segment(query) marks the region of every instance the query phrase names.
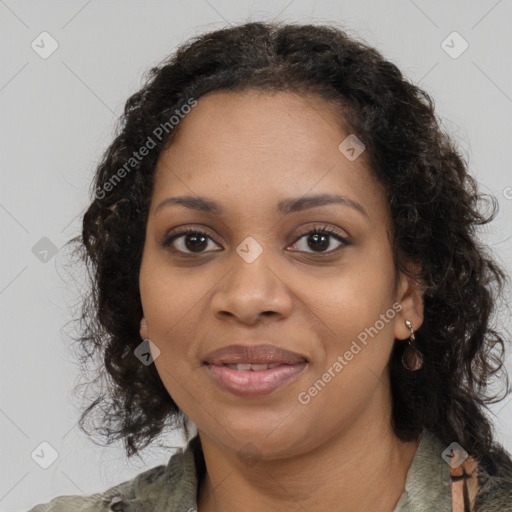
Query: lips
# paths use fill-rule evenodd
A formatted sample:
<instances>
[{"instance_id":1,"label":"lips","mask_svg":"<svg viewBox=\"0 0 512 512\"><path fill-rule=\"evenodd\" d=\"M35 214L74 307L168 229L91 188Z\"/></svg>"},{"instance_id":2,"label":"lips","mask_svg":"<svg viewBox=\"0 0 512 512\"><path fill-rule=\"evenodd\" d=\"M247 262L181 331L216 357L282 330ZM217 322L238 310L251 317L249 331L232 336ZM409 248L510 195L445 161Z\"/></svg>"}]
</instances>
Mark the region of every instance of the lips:
<instances>
[{"instance_id":1,"label":"lips","mask_svg":"<svg viewBox=\"0 0 512 512\"><path fill-rule=\"evenodd\" d=\"M250 345L242 345L239 344L226 346L208 353L203 363L211 365L281 365L293 365L307 362L307 358L302 355L270 344ZM245 366L244 369L252 369ZM264 369L256 367L255 369Z\"/></svg>"},{"instance_id":2,"label":"lips","mask_svg":"<svg viewBox=\"0 0 512 512\"><path fill-rule=\"evenodd\" d=\"M258 344L242 345L238 344L220 348L209 353L203 362L208 375L219 385L224 389L235 395L245 398L251 398L270 394L292 381L296 380L308 368L308 360L304 355L281 348L271 344Z\"/></svg>"},{"instance_id":3,"label":"lips","mask_svg":"<svg viewBox=\"0 0 512 512\"><path fill-rule=\"evenodd\" d=\"M247 371L233 369L225 365L206 364L205 367L207 373L220 387L234 395L248 399L272 394L286 385L298 379L306 370L309 363L306 362L295 364L282 364L271 369L255 371L251 370Z\"/></svg>"}]
</instances>

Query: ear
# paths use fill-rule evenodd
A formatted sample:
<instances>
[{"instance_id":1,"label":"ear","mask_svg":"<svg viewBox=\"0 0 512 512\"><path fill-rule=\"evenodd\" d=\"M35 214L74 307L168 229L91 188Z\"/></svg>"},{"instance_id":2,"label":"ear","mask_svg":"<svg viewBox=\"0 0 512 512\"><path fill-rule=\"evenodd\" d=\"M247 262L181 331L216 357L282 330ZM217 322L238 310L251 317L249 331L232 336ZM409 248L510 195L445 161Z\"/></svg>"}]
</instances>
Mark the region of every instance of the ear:
<instances>
[{"instance_id":1,"label":"ear","mask_svg":"<svg viewBox=\"0 0 512 512\"><path fill-rule=\"evenodd\" d=\"M142 317L140 324L140 335L143 340L147 339L148 337L148 331L146 323L145 317Z\"/></svg>"},{"instance_id":2,"label":"ear","mask_svg":"<svg viewBox=\"0 0 512 512\"><path fill-rule=\"evenodd\" d=\"M415 332L422 325L424 318L424 290L420 285L417 280L400 272L397 287L397 293L396 300L403 308L397 313L395 321L395 330L394 335L396 339L405 339L410 337L410 331L404 320L409 320ZM409 267L416 273L419 269L416 264Z\"/></svg>"}]
</instances>

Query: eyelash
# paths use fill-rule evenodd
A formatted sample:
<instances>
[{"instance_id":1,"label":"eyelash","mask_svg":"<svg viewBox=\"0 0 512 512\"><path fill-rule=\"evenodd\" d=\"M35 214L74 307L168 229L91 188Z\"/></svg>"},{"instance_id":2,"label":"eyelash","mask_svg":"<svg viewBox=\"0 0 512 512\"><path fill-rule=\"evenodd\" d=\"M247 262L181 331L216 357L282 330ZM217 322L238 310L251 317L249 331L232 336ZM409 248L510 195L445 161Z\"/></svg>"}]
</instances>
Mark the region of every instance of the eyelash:
<instances>
[{"instance_id":1,"label":"eyelash","mask_svg":"<svg viewBox=\"0 0 512 512\"><path fill-rule=\"evenodd\" d=\"M347 239L341 236L332 228L328 226L323 226L319 228L315 226L314 228L300 235L292 245L296 244L301 239L304 237L315 234L323 234L328 235L334 238L338 241L342 243L342 245L335 249L327 252L323 252L305 251L309 254L313 254L321 257L324 256L331 256L350 244ZM163 248L167 248L177 239L188 234L195 234L204 236L214 241L215 242L209 233L198 228L193 229L191 228L178 229L179 230L169 236L165 237L161 244ZM206 251L196 253L192 252L174 251L175 252L182 255L196 255L207 254Z\"/></svg>"}]
</instances>

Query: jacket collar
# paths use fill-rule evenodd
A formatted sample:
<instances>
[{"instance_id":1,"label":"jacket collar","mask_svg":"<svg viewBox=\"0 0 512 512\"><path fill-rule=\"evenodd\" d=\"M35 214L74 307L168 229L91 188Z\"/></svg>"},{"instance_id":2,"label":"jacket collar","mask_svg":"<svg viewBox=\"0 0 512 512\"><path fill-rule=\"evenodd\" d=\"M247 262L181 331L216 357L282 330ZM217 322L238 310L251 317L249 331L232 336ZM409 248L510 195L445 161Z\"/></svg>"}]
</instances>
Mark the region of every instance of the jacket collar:
<instances>
[{"instance_id":1,"label":"jacket collar","mask_svg":"<svg viewBox=\"0 0 512 512\"><path fill-rule=\"evenodd\" d=\"M138 475L134 480L127 506L122 510L133 512L150 510L154 512L192 512L197 510L199 485L206 472L205 463L199 436L196 435L182 448L172 455L167 465L161 465ZM436 435L425 428L420 435L420 441L406 478L405 489L393 512L437 512L441 510L451 510L452 498L450 467L441 456L446 447ZM507 497L512 498L512 473L507 473L499 499L495 495L492 499L509 504ZM512 464L507 456L503 455L508 464ZM508 465L509 471L512 471L512 466Z\"/></svg>"}]
</instances>

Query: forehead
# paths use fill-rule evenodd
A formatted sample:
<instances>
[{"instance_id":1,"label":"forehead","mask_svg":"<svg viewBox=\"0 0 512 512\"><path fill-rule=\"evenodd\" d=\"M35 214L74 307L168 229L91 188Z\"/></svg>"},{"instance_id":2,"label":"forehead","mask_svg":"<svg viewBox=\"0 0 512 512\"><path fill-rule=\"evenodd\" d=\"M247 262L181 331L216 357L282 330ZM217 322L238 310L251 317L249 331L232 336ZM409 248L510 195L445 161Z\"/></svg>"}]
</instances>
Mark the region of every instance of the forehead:
<instances>
[{"instance_id":1,"label":"forehead","mask_svg":"<svg viewBox=\"0 0 512 512\"><path fill-rule=\"evenodd\" d=\"M239 92L216 91L199 98L197 106L178 124L171 146L189 146L200 142L209 144L209 152L223 153L227 149L232 149L231 154L238 150L243 153L254 152L264 156L262 150L274 149L285 158L291 152L297 154L318 149L319 143L324 146L335 143L348 135L340 126L344 119L340 115L340 107L313 94L301 95L289 92L274 92L250 90Z\"/></svg>"},{"instance_id":2,"label":"forehead","mask_svg":"<svg viewBox=\"0 0 512 512\"><path fill-rule=\"evenodd\" d=\"M180 122L169 144L160 156L156 170L155 191L157 196L185 192L200 195L225 195L226 200L234 201L237 192L246 191L241 199L259 202L286 196L301 196L309 193L342 193L374 209L379 206L386 207L383 191L368 166L365 153L351 162L339 149L340 144L351 134L343 126L340 108L315 95L299 95L287 92L272 93L252 90L245 92L216 92L200 97L197 105Z\"/></svg>"}]
</instances>

